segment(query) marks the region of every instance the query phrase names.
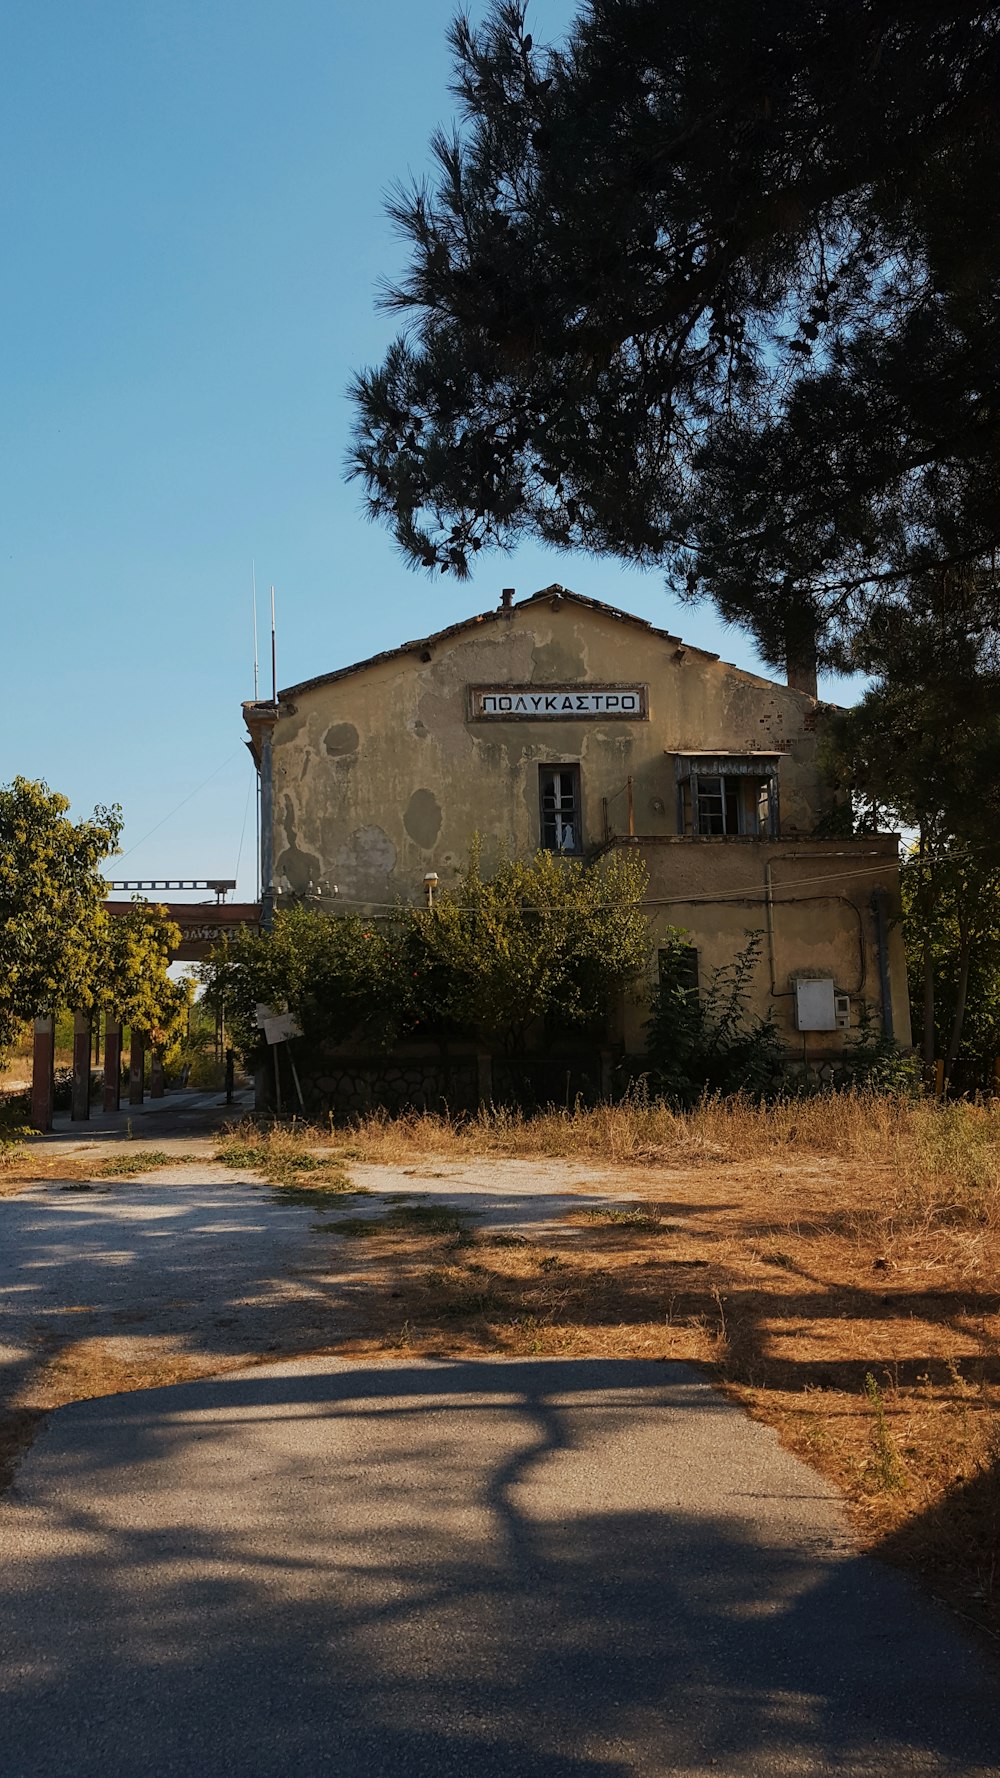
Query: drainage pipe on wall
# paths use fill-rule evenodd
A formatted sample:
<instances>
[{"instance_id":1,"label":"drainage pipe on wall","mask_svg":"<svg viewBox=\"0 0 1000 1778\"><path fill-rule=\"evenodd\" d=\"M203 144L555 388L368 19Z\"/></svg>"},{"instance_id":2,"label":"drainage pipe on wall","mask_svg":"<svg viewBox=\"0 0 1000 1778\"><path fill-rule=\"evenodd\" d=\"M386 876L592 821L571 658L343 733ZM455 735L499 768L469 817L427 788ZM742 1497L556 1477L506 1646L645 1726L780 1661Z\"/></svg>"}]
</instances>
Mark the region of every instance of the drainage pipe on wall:
<instances>
[{"instance_id":1,"label":"drainage pipe on wall","mask_svg":"<svg viewBox=\"0 0 1000 1778\"><path fill-rule=\"evenodd\" d=\"M262 733L260 755L260 860L261 882L261 927L266 931L270 931L273 924L274 901L273 858L273 778L271 733L269 728Z\"/></svg>"},{"instance_id":2,"label":"drainage pipe on wall","mask_svg":"<svg viewBox=\"0 0 1000 1778\"><path fill-rule=\"evenodd\" d=\"M781 862L814 858L811 852L791 851L778 854L764 862L764 871L770 979L772 998L794 996L795 989L780 990L776 976L776 951L774 921L774 894L775 886L772 875L772 865ZM850 909L858 924L858 981L856 986L844 989L852 995L862 995L867 977L863 914L857 904L848 896L837 894L805 896L791 894L786 897L788 904L802 905L808 902L840 903ZM794 890L795 884L778 884L779 889Z\"/></svg>"}]
</instances>

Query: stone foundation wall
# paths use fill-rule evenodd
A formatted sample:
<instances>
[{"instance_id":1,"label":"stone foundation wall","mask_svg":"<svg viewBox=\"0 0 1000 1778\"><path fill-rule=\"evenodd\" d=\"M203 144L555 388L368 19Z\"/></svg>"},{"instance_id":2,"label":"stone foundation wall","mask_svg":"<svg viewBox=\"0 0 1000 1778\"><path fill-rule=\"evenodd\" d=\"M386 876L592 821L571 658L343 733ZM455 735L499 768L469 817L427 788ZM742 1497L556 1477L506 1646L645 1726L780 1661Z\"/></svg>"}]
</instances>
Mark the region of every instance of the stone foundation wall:
<instances>
[{"instance_id":1,"label":"stone foundation wall","mask_svg":"<svg viewBox=\"0 0 1000 1778\"><path fill-rule=\"evenodd\" d=\"M414 1048L372 1057L331 1053L312 1061L298 1053L295 1059L307 1115L348 1117L382 1109L391 1115L410 1110L457 1115L473 1113L479 1106L491 1103L532 1110L551 1105L572 1107L578 1100L589 1105L614 1092L610 1053L597 1051L568 1057L544 1055L513 1058L493 1056L484 1051L456 1051L444 1058L436 1046L420 1052ZM256 1073L256 1109L272 1110L275 1100L272 1057ZM294 1108L298 1102L286 1057L280 1057L283 1109Z\"/></svg>"},{"instance_id":2,"label":"stone foundation wall","mask_svg":"<svg viewBox=\"0 0 1000 1778\"><path fill-rule=\"evenodd\" d=\"M331 1112L335 1115L361 1114L378 1109L394 1114L409 1110L451 1114L474 1111L479 1102L477 1060L475 1056L453 1060L447 1067L434 1058L348 1058L328 1059L320 1072L302 1084L309 1112Z\"/></svg>"}]
</instances>

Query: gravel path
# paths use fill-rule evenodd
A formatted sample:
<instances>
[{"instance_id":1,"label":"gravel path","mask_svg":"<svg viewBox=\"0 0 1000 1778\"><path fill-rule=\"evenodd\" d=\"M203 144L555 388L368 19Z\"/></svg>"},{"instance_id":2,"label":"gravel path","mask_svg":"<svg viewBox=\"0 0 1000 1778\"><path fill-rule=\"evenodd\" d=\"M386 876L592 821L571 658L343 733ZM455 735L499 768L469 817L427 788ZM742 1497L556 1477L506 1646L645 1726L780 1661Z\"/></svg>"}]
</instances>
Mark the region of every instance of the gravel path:
<instances>
[{"instance_id":1,"label":"gravel path","mask_svg":"<svg viewBox=\"0 0 1000 1778\"><path fill-rule=\"evenodd\" d=\"M281 1348L292 1320L305 1339L312 1325L315 1346L330 1337L330 1311L345 1308L328 1248L313 1232L315 1208L286 1201L266 1188L238 1182L225 1167L204 1162L160 1170L132 1181L113 1180L82 1191L52 1182L0 1201L0 1396L9 1403L66 1344L98 1340L106 1353L124 1363L155 1350L191 1354L209 1363Z\"/></svg>"},{"instance_id":2,"label":"gravel path","mask_svg":"<svg viewBox=\"0 0 1000 1778\"><path fill-rule=\"evenodd\" d=\"M435 1168L351 1167L351 1180L372 1196L330 1194L321 1204L292 1201L255 1179L201 1158L126 1179L95 1180L89 1188L52 1179L0 1201L0 1403L29 1400L40 1407L68 1397L60 1391L68 1349L100 1348L100 1358L127 1367L177 1355L203 1371L272 1352L317 1349L346 1336L353 1329L361 1250L334 1238L342 1217L387 1215L400 1196L413 1203L448 1203L469 1212L473 1227L509 1227L537 1238L580 1202L579 1191L613 1201L616 1182L567 1163L497 1162ZM156 1142L168 1152L190 1153L191 1140L173 1137ZM60 1369L51 1395L41 1374L54 1364ZM127 1369L110 1387L127 1387ZM96 1165L105 1149L91 1151Z\"/></svg>"}]
</instances>

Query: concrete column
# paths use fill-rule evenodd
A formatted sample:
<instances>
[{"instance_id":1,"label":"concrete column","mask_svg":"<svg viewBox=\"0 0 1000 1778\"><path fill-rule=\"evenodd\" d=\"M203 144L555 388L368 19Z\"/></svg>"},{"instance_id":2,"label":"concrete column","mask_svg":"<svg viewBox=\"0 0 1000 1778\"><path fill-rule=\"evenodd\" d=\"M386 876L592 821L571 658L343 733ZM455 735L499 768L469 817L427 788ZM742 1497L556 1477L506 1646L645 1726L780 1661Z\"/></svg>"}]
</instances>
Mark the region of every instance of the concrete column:
<instances>
[{"instance_id":1,"label":"concrete column","mask_svg":"<svg viewBox=\"0 0 1000 1778\"><path fill-rule=\"evenodd\" d=\"M105 1021L104 1054L104 1076L103 1109L105 1113L116 1113L120 1107L121 1065L121 1044L122 1034L121 1023L112 1014L107 1014Z\"/></svg>"},{"instance_id":2,"label":"concrete column","mask_svg":"<svg viewBox=\"0 0 1000 1778\"><path fill-rule=\"evenodd\" d=\"M165 1093L164 1069L162 1059L159 1054L154 1051L151 1057L150 1080L150 1097L156 1099L163 1098Z\"/></svg>"},{"instance_id":3,"label":"concrete column","mask_svg":"<svg viewBox=\"0 0 1000 1778\"><path fill-rule=\"evenodd\" d=\"M128 1097L130 1106L141 1106L144 1101L144 1076L145 1044L144 1035L133 1027L131 1034L129 1069L129 1093Z\"/></svg>"},{"instance_id":4,"label":"concrete column","mask_svg":"<svg viewBox=\"0 0 1000 1778\"><path fill-rule=\"evenodd\" d=\"M54 1102L55 1017L52 1013L34 1019L32 1088L31 1095L31 1121L34 1128L41 1131L52 1129Z\"/></svg>"},{"instance_id":5,"label":"concrete column","mask_svg":"<svg viewBox=\"0 0 1000 1778\"><path fill-rule=\"evenodd\" d=\"M91 1022L89 1013L77 1011L74 1015L73 1058L73 1069L71 1095L71 1121L84 1121L90 1118L90 1068L91 1046Z\"/></svg>"}]
</instances>

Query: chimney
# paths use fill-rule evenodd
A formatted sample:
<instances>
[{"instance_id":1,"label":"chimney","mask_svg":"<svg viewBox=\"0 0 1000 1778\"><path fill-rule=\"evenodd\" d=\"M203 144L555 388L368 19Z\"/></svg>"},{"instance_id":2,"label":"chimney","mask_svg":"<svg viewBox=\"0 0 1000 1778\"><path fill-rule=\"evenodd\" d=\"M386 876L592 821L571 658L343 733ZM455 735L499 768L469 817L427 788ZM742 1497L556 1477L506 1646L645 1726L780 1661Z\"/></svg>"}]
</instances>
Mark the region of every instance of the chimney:
<instances>
[{"instance_id":1,"label":"chimney","mask_svg":"<svg viewBox=\"0 0 1000 1778\"><path fill-rule=\"evenodd\" d=\"M786 666L786 682L789 688L806 694L815 699L818 697L817 667L815 655L810 658L788 659Z\"/></svg>"},{"instance_id":2,"label":"chimney","mask_svg":"<svg viewBox=\"0 0 1000 1778\"><path fill-rule=\"evenodd\" d=\"M786 682L790 688L810 696L815 699L818 695L817 674L817 626L814 613L801 611L786 614L785 631Z\"/></svg>"},{"instance_id":3,"label":"chimney","mask_svg":"<svg viewBox=\"0 0 1000 1778\"><path fill-rule=\"evenodd\" d=\"M516 588L503 588L501 594L500 608L504 610L511 610Z\"/></svg>"}]
</instances>

